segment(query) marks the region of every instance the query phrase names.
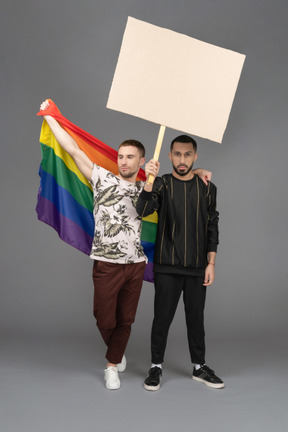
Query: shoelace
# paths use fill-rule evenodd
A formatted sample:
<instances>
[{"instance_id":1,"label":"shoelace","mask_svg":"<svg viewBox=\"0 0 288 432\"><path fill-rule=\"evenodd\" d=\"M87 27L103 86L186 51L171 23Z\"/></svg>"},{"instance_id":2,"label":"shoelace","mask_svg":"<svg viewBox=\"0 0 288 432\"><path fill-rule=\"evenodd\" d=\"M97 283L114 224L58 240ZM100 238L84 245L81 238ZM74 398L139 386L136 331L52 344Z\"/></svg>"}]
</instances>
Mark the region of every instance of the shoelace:
<instances>
[{"instance_id":1,"label":"shoelace","mask_svg":"<svg viewBox=\"0 0 288 432\"><path fill-rule=\"evenodd\" d=\"M209 376L215 376L215 372L206 365L202 365L204 366L201 366L201 369L206 372Z\"/></svg>"},{"instance_id":2,"label":"shoelace","mask_svg":"<svg viewBox=\"0 0 288 432\"><path fill-rule=\"evenodd\" d=\"M114 382L117 382L119 378L118 375L117 371L116 371L112 369L109 372L110 376L110 380Z\"/></svg>"},{"instance_id":3,"label":"shoelace","mask_svg":"<svg viewBox=\"0 0 288 432\"><path fill-rule=\"evenodd\" d=\"M155 368L152 368L150 372L150 376L153 378L157 378L161 373L161 368L153 367Z\"/></svg>"}]
</instances>

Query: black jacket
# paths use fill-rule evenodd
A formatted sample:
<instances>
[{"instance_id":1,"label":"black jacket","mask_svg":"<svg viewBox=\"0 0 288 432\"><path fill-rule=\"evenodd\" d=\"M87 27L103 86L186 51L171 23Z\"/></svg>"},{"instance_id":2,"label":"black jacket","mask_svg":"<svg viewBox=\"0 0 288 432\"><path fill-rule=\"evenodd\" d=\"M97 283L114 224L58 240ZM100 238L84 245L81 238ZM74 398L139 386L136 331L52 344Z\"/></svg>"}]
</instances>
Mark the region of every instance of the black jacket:
<instances>
[{"instance_id":1,"label":"black jacket","mask_svg":"<svg viewBox=\"0 0 288 432\"><path fill-rule=\"evenodd\" d=\"M195 174L192 180L186 181L179 180L171 174L167 174L155 179L152 192L142 191L138 199L136 210L141 217L147 216L156 210L158 214L158 222L154 261L154 272L187 274L203 277L207 263L207 252L216 252L219 241L218 226L219 214L216 209L216 186L210 182L207 187Z\"/></svg>"}]
</instances>

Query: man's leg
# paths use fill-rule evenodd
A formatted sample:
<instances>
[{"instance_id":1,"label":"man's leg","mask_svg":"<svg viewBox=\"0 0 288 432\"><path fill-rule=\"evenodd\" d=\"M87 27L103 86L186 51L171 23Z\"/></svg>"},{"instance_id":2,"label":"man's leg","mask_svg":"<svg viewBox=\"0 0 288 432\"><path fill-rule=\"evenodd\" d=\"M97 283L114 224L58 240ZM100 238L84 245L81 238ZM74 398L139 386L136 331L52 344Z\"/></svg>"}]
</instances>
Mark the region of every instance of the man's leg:
<instances>
[{"instance_id":1,"label":"man's leg","mask_svg":"<svg viewBox=\"0 0 288 432\"><path fill-rule=\"evenodd\" d=\"M145 261L138 263L124 265L124 282L118 294L116 313L116 326L110 336L106 356L109 362L114 363L120 363L125 351L131 332L131 327L134 322L143 282L143 277L145 266Z\"/></svg>"},{"instance_id":2,"label":"man's leg","mask_svg":"<svg viewBox=\"0 0 288 432\"><path fill-rule=\"evenodd\" d=\"M94 301L93 312L96 319L99 330L103 339L107 346L109 346L109 341L117 324L116 319L117 300L119 291L124 281L124 275L123 266L111 263L100 261L94 261L93 271L94 293ZM117 364L109 361L107 367L104 371L105 387L110 390L120 389L121 383L118 376Z\"/></svg>"},{"instance_id":3,"label":"man's leg","mask_svg":"<svg viewBox=\"0 0 288 432\"><path fill-rule=\"evenodd\" d=\"M162 364L164 360L164 355L166 347L168 334L169 329L175 314L176 310L182 290L182 276L178 275L155 273L155 286L154 309L154 316L151 334L151 341L152 363L155 364Z\"/></svg>"},{"instance_id":4,"label":"man's leg","mask_svg":"<svg viewBox=\"0 0 288 432\"><path fill-rule=\"evenodd\" d=\"M117 302L118 294L124 282L124 271L123 266L102 261L94 261L93 270L94 296L93 313L97 323L98 328L105 343L108 347L110 338L117 324L116 318Z\"/></svg>"},{"instance_id":5,"label":"man's leg","mask_svg":"<svg viewBox=\"0 0 288 432\"><path fill-rule=\"evenodd\" d=\"M117 264L95 261L93 269L94 295L94 315L97 321L97 325L104 341L108 347L106 355L108 362L107 368L104 371L104 376L106 388L110 390L120 389L121 383L118 376L117 364L121 362L130 335L132 322L134 322L137 307L142 285L145 266L145 262L134 264Z\"/></svg>"},{"instance_id":6,"label":"man's leg","mask_svg":"<svg viewBox=\"0 0 288 432\"><path fill-rule=\"evenodd\" d=\"M175 314L176 310L182 290L182 277L178 275L156 273L154 276L155 284L154 311L154 317L152 326L151 337L152 364L144 383L144 388L149 391L154 391L159 390L162 373L162 362L163 364L169 329Z\"/></svg>"},{"instance_id":7,"label":"man's leg","mask_svg":"<svg viewBox=\"0 0 288 432\"><path fill-rule=\"evenodd\" d=\"M221 378L215 375L214 371L205 364L205 341L204 318L204 311L206 296L206 287L203 286L203 278L191 277L187 277L185 284L183 295L185 307L185 311L187 328L189 347L192 363L194 363L193 374L192 376L194 380L201 382L210 387L218 389L224 388L224 384Z\"/></svg>"},{"instance_id":8,"label":"man's leg","mask_svg":"<svg viewBox=\"0 0 288 432\"><path fill-rule=\"evenodd\" d=\"M185 311L187 330L189 347L191 359L194 364L205 364L205 340L204 317L204 312L206 296L206 288L203 284L203 278L199 277L185 276L185 284L183 290L183 298L185 307Z\"/></svg>"}]
</instances>

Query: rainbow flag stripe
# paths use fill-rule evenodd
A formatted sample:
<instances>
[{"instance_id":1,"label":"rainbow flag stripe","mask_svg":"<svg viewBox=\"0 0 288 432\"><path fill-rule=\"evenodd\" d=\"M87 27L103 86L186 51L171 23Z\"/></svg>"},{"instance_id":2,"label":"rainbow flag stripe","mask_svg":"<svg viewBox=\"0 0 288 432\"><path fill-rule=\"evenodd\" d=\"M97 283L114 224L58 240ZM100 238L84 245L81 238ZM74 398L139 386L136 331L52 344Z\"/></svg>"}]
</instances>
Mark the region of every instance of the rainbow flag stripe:
<instances>
[{"instance_id":1,"label":"rainbow flag stripe","mask_svg":"<svg viewBox=\"0 0 288 432\"><path fill-rule=\"evenodd\" d=\"M154 273L153 269L154 253L156 237L157 230L158 216L157 211L152 214L142 219L142 223L141 242L146 255L148 259L145 270L144 275L144 280L150 282L154 282Z\"/></svg>"},{"instance_id":2,"label":"rainbow flag stripe","mask_svg":"<svg viewBox=\"0 0 288 432\"><path fill-rule=\"evenodd\" d=\"M90 255L94 232L93 205L93 194L91 185L78 169L73 159L64 151L55 138L45 119L42 125L40 137L42 156L39 172L40 180L36 210L39 220L54 228L62 240L86 254ZM60 112L54 102L50 100L48 111L42 111L37 114L41 116L48 114L54 117L71 136L75 139L79 146L89 157L93 162L114 173L118 174L117 159L117 151L92 136L67 120ZM148 259L144 276L144 280L153 282L153 268L154 248L157 226L157 212L143 219L141 241ZM145 172L141 169L138 174L138 180L145 180Z\"/></svg>"}]
</instances>

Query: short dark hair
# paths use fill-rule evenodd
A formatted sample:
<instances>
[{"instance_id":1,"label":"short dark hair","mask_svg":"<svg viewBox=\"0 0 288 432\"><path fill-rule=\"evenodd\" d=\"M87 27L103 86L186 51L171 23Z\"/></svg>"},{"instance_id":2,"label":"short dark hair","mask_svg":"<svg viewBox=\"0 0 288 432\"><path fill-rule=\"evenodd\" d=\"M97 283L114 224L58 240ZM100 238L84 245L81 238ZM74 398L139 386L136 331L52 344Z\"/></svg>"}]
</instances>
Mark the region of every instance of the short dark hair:
<instances>
[{"instance_id":1,"label":"short dark hair","mask_svg":"<svg viewBox=\"0 0 288 432\"><path fill-rule=\"evenodd\" d=\"M118 150L123 146L131 146L135 147L139 150L140 154L141 157L145 157L145 148L142 143L136 140L132 139L129 139L124 141L119 145L119 149Z\"/></svg>"},{"instance_id":2,"label":"short dark hair","mask_svg":"<svg viewBox=\"0 0 288 432\"><path fill-rule=\"evenodd\" d=\"M195 154L197 151L197 144L195 140L191 137L187 135L181 135L177 137L171 142L170 149L171 152L173 147L173 146L175 142L186 143L192 143Z\"/></svg>"}]
</instances>

